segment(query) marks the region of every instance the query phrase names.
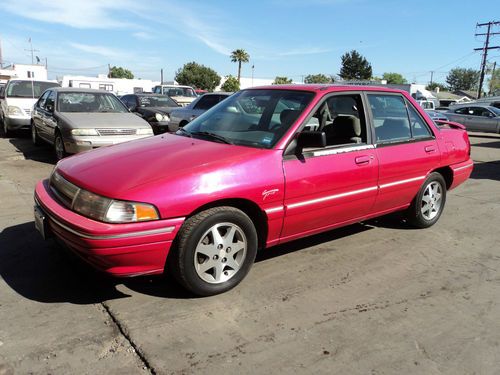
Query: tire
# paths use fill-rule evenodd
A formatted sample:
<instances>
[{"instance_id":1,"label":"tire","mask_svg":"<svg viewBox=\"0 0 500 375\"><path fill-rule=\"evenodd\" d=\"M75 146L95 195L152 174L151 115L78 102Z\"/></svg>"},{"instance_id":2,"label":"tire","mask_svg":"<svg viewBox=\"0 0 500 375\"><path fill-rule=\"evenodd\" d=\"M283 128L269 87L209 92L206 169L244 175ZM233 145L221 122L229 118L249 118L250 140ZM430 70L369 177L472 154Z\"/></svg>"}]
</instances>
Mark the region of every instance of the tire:
<instances>
[{"instance_id":1,"label":"tire","mask_svg":"<svg viewBox=\"0 0 500 375\"><path fill-rule=\"evenodd\" d=\"M34 123L32 121L31 128L31 133L32 143L36 146L40 146L41 144L41 140L38 134L38 132Z\"/></svg>"},{"instance_id":2,"label":"tire","mask_svg":"<svg viewBox=\"0 0 500 375\"><path fill-rule=\"evenodd\" d=\"M418 228L426 228L435 224L439 219L444 209L446 198L446 183L443 177L440 173L432 172L426 179L408 211L407 219L410 224Z\"/></svg>"},{"instance_id":3,"label":"tire","mask_svg":"<svg viewBox=\"0 0 500 375\"><path fill-rule=\"evenodd\" d=\"M179 128L180 126L181 128L188 124L188 121L183 120L183 122L182 120L179 124Z\"/></svg>"},{"instance_id":4,"label":"tire","mask_svg":"<svg viewBox=\"0 0 500 375\"><path fill-rule=\"evenodd\" d=\"M54 151L57 161L61 160L67 156L67 154L65 150L64 143L61 133L57 130L56 133L54 141Z\"/></svg>"},{"instance_id":5,"label":"tire","mask_svg":"<svg viewBox=\"0 0 500 375\"><path fill-rule=\"evenodd\" d=\"M257 251L258 242L256 230L250 218L243 212L233 207L216 207L201 212L188 219L183 225L178 235L176 248L172 249L173 253L169 256L168 267L177 281L187 290L198 296L208 296L226 292L240 283L249 271L254 262Z\"/></svg>"}]
</instances>

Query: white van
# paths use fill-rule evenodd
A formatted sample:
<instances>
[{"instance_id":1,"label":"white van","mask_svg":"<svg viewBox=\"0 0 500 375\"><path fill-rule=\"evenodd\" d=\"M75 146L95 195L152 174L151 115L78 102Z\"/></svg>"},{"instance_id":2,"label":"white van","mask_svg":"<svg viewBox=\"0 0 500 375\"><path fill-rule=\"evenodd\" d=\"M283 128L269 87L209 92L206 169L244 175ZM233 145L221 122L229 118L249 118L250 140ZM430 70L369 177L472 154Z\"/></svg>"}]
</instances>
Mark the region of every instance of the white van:
<instances>
[{"instance_id":1,"label":"white van","mask_svg":"<svg viewBox=\"0 0 500 375\"><path fill-rule=\"evenodd\" d=\"M8 136L10 131L20 129L29 129L31 125L31 114L33 106L43 92L50 87L60 86L57 82L49 81L41 81L21 79L10 79L4 87L0 87L0 119L3 124L4 135Z\"/></svg>"},{"instance_id":2,"label":"white van","mask_svg":"<svg viewBox=\"0 0 500 375\"><path fill-rule=\"evenodd\" d=\"M177 85L168 85L162 84L164 85L158 85L153 88L153 92L156 94L168 95L170 97L183 107L188 105L198 97L193 88L189 86Z\"/></svg>"}]
</instances>

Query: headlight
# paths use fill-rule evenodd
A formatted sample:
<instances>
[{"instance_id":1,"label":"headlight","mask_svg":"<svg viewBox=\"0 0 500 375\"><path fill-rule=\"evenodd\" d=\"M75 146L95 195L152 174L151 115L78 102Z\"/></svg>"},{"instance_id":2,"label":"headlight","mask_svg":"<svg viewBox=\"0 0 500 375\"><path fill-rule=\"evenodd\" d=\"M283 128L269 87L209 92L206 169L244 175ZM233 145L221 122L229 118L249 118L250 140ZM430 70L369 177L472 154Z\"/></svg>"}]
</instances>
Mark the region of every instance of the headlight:
<instances>
[{"instance_id":1,"label":"headlight","mask_svg":"<svg viewBox=\"0 0 500 375\"><path fill-rule=\"evenodd\" d=\"M141 129L137 129L136 132L137 135L153 135L153 132L151 128L139 128Z\"/></svg>"},{"instance_id":2,"label":"headlight","mask_svg":"<svg viewBox=\"0 0 500 375\"><path fill-rule=\"evenodd\" d=\"M155 116L156 120L159 122L166 122L170 121L170 119L168 115L166 113L165 115L160 113L156 113Z\"/></svg>"},{"instance_id":3,"label":"headlight","mask_svg":"<svg viewBox=\"0 0 500 375\"><path fill-rule=\"evenodd\" d=\"M22 110L19 107L15 106L8 106L7 109L7 115L20 116L24 115L23 114Z\"/></svg>"},{"instance_id":4,"label":"headlight","mask_svg":"<svg viewBox=\"0 0 500 375\"><path fill-rule=\"evenodd\" d=\"M79 128L81 129L76 128L78 129L73 129L71 130L71 134L77 136L97 136L99 135L96 129L88 128Z\"/></svg>"}]
</instances>

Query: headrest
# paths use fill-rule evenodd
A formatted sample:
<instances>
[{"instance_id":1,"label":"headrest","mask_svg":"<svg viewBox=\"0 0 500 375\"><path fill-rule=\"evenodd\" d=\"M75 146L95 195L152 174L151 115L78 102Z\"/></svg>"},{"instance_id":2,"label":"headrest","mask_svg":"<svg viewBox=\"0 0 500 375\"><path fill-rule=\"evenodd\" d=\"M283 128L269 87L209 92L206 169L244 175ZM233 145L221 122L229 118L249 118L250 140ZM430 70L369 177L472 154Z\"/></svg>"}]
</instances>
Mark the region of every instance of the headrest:
<instances>
[{"instance_id":1,"label":"headrest","mask_svg":"<svg viewBox=\"0 0 500 375\"><path fill-rule=\"evenodd\" d=\"M334 134L361 137L361 126L360 121L357 117L353 116L345 116L341 115L336 117L333 123L333 128L336 133Z\"/></svg>"}]
</instances>

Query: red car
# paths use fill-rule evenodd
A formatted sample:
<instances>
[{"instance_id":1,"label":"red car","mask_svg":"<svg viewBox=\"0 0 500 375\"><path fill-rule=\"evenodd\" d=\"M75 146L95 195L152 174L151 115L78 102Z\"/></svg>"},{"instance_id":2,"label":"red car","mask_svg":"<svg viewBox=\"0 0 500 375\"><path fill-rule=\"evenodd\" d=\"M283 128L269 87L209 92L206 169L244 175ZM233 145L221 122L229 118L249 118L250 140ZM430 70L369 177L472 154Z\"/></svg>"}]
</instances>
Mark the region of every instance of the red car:
<instances>
[{"instance_id":1,"label":"red car","mask_svg":"<svg viewBox=\"0 0 500 375\"><path fill-rule=\"evenodd\" d=\"M35 193L35 224L44 236L54 235L73 251L96 268L118 277L171 272L184 287L197 295L211 295L229 290L240 282L252 266L257 250L396 211L405 210L408 222L420 228L430 227L438 220L444 208L447 191L462 183L470 176L473 166L467 134L461 125L447 122L438 127L406 92L374 87L307 85L257 87L240 91L211 109L174 134L167 134L95 150L60 161L49 179L38 182Z\"/></svg>"}]
</instances>

